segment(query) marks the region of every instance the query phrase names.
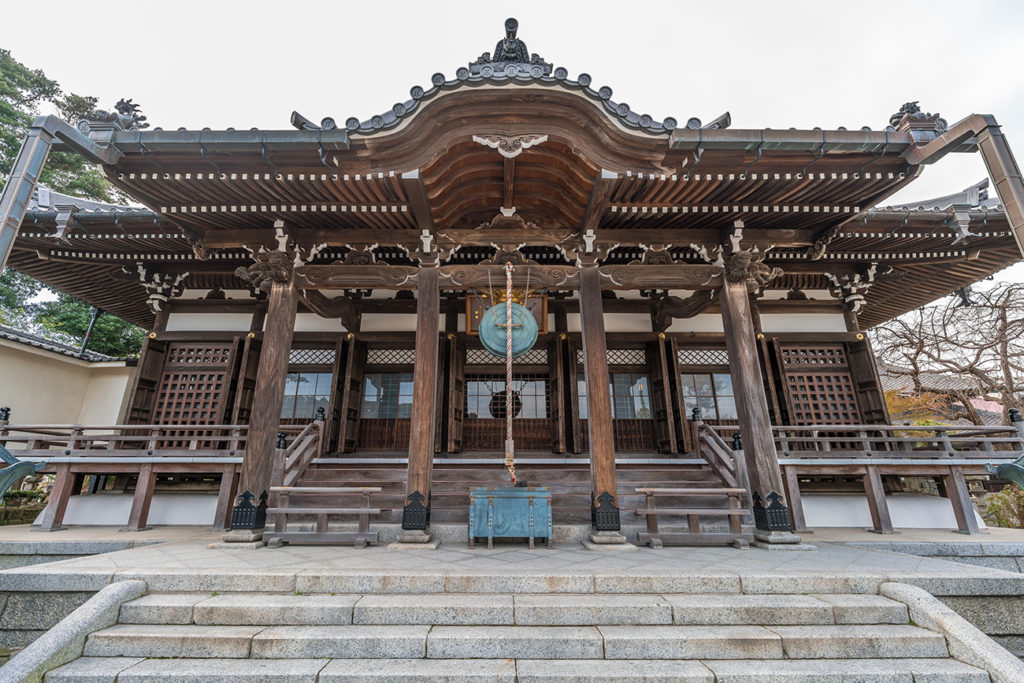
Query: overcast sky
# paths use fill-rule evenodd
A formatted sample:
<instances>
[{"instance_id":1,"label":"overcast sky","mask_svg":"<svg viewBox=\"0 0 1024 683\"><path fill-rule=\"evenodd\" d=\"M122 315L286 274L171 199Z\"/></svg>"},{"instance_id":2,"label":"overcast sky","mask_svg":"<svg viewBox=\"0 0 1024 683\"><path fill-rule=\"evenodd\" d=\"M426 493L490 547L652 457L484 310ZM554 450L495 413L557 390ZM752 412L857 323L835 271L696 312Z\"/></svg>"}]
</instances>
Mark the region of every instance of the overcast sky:
<instances>
[{"instance_id":1,"label":"overcast sky","mask_svg":"<svg viewBox=\"0 0 1024 683\"><path fill-rule=\"evenodd\" d=\"M706 122L729 110L735 128L882 128L905 101L918 100L924 111L941 113L951 124L973 112L993 114L1024 161L1024 4L1021 0L927 1L712 2L564 2L523 0L506 4L462 1L318 2L144 1L103 5L37 0L3 4L0 45L29 67L40 68L69 91L98 97L106 109L123 96L135 99L154 126L169 128L288 128L292 109L315 121L330 115L340 122L353 115L363 120L407 99L412 85L428 85L431 74L440 71L452 79L457 68L495 47L507 15L517 16L527 48L575 76L584 71L593 77L593 87L611 86L614 99L656 119L697 117ZM979 155L948 156L886 204L956 192L987 176Z\"/></svg>"}]
</instances>

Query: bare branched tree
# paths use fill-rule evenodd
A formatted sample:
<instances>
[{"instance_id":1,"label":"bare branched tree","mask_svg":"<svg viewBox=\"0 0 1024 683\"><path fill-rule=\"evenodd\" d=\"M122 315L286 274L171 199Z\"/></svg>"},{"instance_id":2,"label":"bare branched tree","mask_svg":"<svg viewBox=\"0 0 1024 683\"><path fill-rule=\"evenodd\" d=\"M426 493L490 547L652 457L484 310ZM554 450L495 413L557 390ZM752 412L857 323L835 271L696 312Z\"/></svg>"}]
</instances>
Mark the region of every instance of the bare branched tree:
<instances>
[{"instance_id":1,"label":"bare branched tree","mask_svg":"<svg viewBox=\"0 0 1024 683\"><path fill-rule=\"evenodd\" d=\"M986 396L1002 405L1005 421L1011 408L1024 408L1024 283L1001 283L989 288L972 290L925 307L877 327L872 333L874 349L880 361L904 370L914 384L915 393L923 393L922 372L950 373L974 381L977 395ZM968 400L973 392L959 388L951 391L970 413L976 413Z\"/></svg>"}]
</instances>

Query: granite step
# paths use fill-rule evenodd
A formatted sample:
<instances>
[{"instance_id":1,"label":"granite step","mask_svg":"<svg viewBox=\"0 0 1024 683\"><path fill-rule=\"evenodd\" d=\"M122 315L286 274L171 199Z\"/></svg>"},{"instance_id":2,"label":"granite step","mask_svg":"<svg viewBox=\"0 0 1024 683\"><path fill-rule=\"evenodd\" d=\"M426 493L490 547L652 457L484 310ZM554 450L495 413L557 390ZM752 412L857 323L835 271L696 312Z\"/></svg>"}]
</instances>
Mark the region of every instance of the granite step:
<instances>
[{"instance_id":1,"label":"granite step","mask_svg":"<svg viewBox=\"0 0 1024 683\"><path fill-rule=\"evenodd\" d=\"M773 659L932 658L949 656L943 636L910 625L829 625L764 627L749 625L687 626L665 625L641 626L470 626L376 625L233 626L120 624L90 635L83 654L95 657L267 658L280 659L333 658L532 659Z\"/></svg>"},{"instance_id":2,"label":"granite step","mask_svg":"<svg viewBox=\"0 0 1024 683\"><path fill-rule=\"evenodd\" d=\"M243 593L216 595L205 593L153 593L122 605L119 622L125 624L173 625L177 624L259 626L292 625L510 625L531 626L653 625L721 625L908 624L907 606L879 595L862 595L628 594L552 594L454 593L380 595L314 595Z\"/></svg>"},{"instance_id":3,"label":"granite step","mask_svg":"<svg viewBox=\"0 0 1024 683\"><path fill-rule=\"evenodd\" d=\"M398 680L408 683L433 683L437 681L547 683L654 681L689 683L815 683L819 681L870 683L912 683L916 678L934 683L981 683L989 681L987 672L951 659L743 660L668 660L450 659L354 659L336 660L314 659L154 659L111 657L82 657L47 674L45 683L135 683L158 680L215 683L236 683L240 681L261 681L268 683L388 683Z\"/></svg>"}]
</instances>

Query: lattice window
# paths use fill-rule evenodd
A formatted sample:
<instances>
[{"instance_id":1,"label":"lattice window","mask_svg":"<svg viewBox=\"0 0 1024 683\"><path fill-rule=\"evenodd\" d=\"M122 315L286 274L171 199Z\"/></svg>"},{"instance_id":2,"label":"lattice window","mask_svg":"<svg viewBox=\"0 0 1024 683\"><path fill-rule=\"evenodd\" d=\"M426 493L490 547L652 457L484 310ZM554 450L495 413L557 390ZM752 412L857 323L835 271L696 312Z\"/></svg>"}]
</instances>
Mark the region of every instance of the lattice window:
<instances>
[{"instance_id":1,"label":"lattice window","mask_svg":"<svg viewBox=\"0 0 1024 683\"><path fill-rule=\"evenodd\" d=\"M692 410L696 407L701 408L701 417L705 420L734 420L738 419L731 376L729 373L683 373L680 378L684 405L684 411L688 419L692 414Z\"/></svg>"},{"instance_id":2,"label":"lattice window","mask_svg":"<svg viewBox=\"0 0 1024 683\"><path fill-rule=\"evenodd\" d=\"M783 364L788 368L797 367L846 366L847 362L845 351L842 345L804 346L788 345L781 348Z\"/></svg>"},{"instance_id":3,"label":"lattice window","mask_svg":"<svg viewBox=\"0 0 1024 683\"><path fill-rule=\"evenodd\" d=\"M722 348L696 348L689 347L678 349L678 360L681 365L686 366L692 365L705 366L725 366L729 364L728 354L726 349Z\"/></svg>"},{"instance_id":4,"label":"lattice window","mask_svg":"<svg viewBox=\"0 0 1024 683\"><path fill-rule=\"evenodd\" d=\"M289 365L333 365L335 358L335 353L334 349L292 349L289 354Z\"/></svg>"},{"instance_id":5,"label":"lattice window","mask_svg":"<svg viewBox=\"0 0 1024 683\"><path fill-rule=\"evenodd\" d=\"M165 367L196 366L227 366L232 347L226 345L213 346L205 344L172 344L168 350Z\"/></svg>"},{"instance_id":6,"label":"lattice window","mask_svg":"<svg viewBox=\"0 0 1024 683\"><path fill-rule=\"evenodd\" d=\"M466 363L470 365L504 365L504 360L484 349L480 348L469 348L466 353ZM534 348L521 355L513 358L513 365L547 365L548 361L548 356L546 348Z\"/></svg>"},{"instance_id":7,"label":"lattice window","mask_svg":"<svg viewBox=\"0 0 1024 683\"><path fill-rule=\"evenodd\" d=\"M639 373L611 373L609 385L612 402L613 433L616 451L649 452L656 450L655 429L653 417L652 398L649 378L647 374ZM584 448L589 448L589 406L588 391L585 377L577 375L577 383L579 418L581 423Z\"/></svg>"},{"instance_id":8,"label":"lattice window","mask_svg":"<svg viewBox=\"0 0 1024 683\"><path fill-rule=\"evenodd\" d=\"M376 348L367 349L367 364L372 365L413 365L415 362L415 349Z\"/></svg>"},{"instance_id":9,"label":"lattice window","mask_svg":"<svg viewBox=\"0 0 1024 683\"><path fill-rule=\"evenodd\" d=\"M786 377L793 408L792 420L795 424L810 425L845 424L856 424L860 422L855 390L850 374L846 372L814 372L812 373L787 373Z\"/></svg>"},{"instance_id":10,"label":"lattice window","mask_svg":"<svg viewBox=\"0 0 1024 683\"><path fill-rule=\"evenodd\" d=\"M466 400L463 427L463 450L468 451L480 450L489 451L503 450L505 437L505 376L500 374L466 375ZM511 389L513 393L513 436L517 450L551 450L550 395L550 384L545 374L513 374Z\"/></svg>"},{"instance_id":11,"label":"lattice window","mask_svg":"<svg viewBox=\"0 0 1024 683\"><path fill-rule=\"evenodd\" d=\"M643 349L607 349L607 361L609 365L647 365L646 351ZM577 361L579 365L585 364L585 356L583 348L577 350Z\"/></svg>"}]
</instances>

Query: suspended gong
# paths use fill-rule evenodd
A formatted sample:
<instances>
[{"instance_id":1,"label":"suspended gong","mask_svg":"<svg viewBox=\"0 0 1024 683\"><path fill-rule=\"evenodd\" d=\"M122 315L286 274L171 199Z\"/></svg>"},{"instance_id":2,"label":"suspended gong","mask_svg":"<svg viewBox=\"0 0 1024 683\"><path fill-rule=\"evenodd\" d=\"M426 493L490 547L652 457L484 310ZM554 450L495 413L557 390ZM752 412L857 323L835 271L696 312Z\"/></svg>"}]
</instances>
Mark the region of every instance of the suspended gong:
<instances>
[{"instance_id":1,"label":"suspended gong","mask_svg":"<svg viewBox=\"0 0 1024 683\"><path fill-rule=\"evenodd\" d=\"M507 329L511 327L512 347L511 357L517 357L527 352L536 344L538 337L538 326L535 318L531 311L521 304L513 302L511 306L511 326L507 325L506 314L506 303L502 302L489 307L481 319L479 327L479 338L485 349L499 358L505 359L507 346Z\"/></svg>"}]
</instances>

